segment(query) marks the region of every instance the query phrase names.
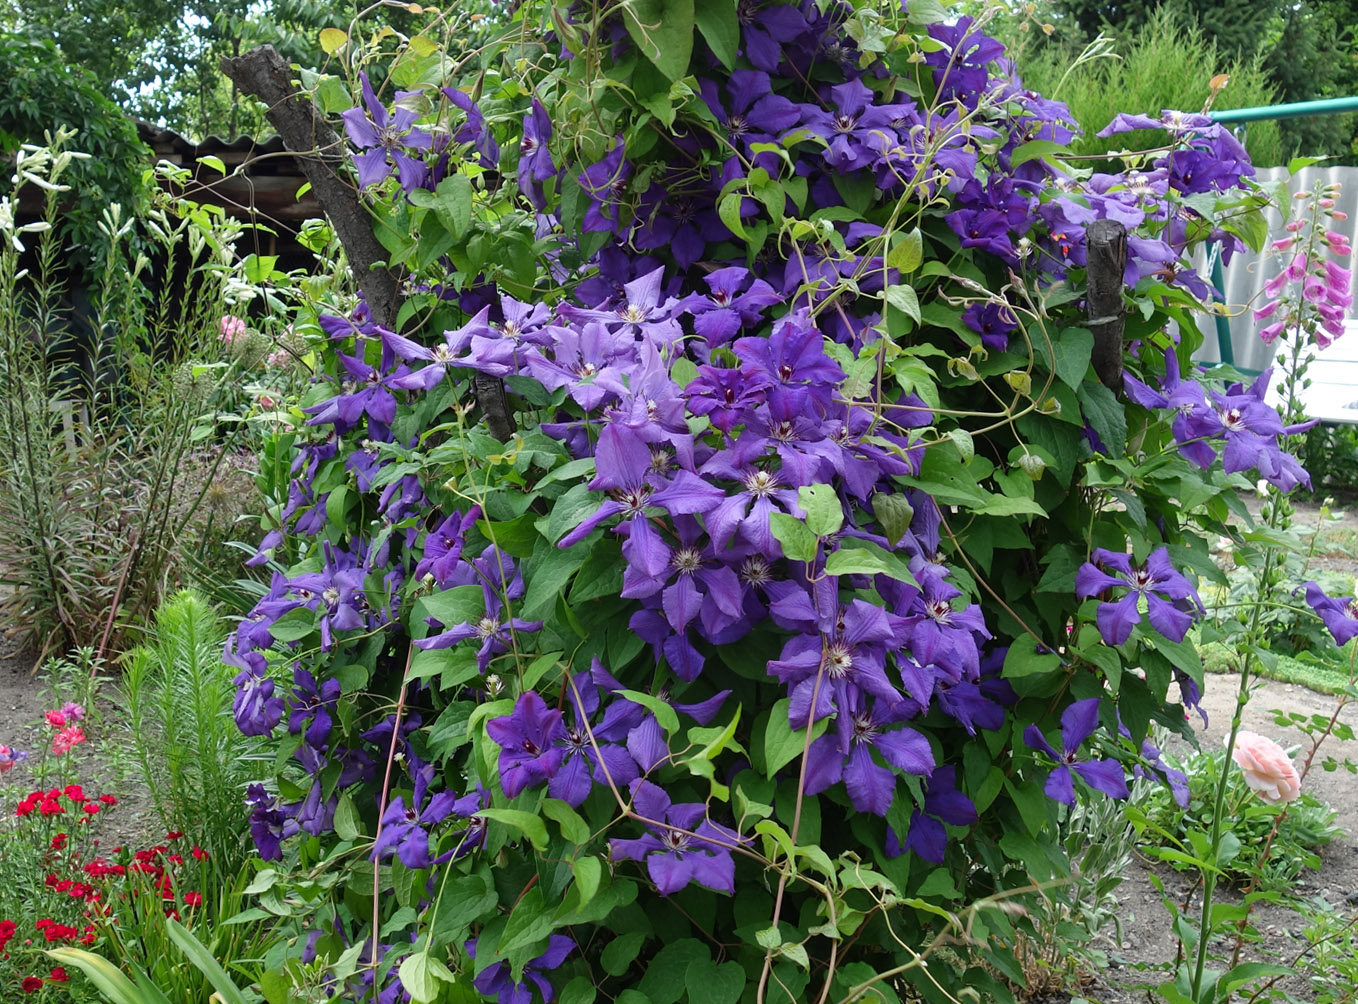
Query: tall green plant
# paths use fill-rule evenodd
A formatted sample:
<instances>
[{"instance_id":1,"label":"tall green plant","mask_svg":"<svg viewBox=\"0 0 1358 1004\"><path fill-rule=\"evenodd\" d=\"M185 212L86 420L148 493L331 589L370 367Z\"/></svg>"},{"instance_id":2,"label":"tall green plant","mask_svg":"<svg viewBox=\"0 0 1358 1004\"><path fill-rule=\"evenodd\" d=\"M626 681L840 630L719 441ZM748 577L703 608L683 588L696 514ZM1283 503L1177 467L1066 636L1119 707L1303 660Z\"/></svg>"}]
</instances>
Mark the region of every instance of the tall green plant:
<instances>
[{"instance_id":1,"label":"tall green plant","mask_svg":"<svg viewBox=\"0 0 1358 1004\"><path fill-rule=\"evenodd\" d=\"M90 644L101 656L116 646L125 625L147 616L180 569L182 545L231 439L218 431L215 404L234 380L235 366L219 342L217 320L223 315L239 225L192 203L165 198L144 217L155 256L187 276L179 291L152 298L145 281L153 268L147 255L131 246L132 211L115 203L105 207L100 224L105 265L90 290L75 290L61 267L66 249L56 226L69 193L67 172L81 156L67 149L74 133L61 130L46 147L24 146L16 157L15 185L0 211L0 399L0 578L11 587L0 604L12 635L44 652ZM38 223L17 224L12 210L26 190L42 189L44 216ZM91 324L83 336L74 329L63 306L75 295L88 302ZM189 466L183 459L196 450L205 459Z\"/></svg>"},{"instance_id":2,"label":"tall green plant","mask_svg":"<svg viewBox=\"0 0 1358 1004\"><path fill-rule=\"evenodd\" d=\"M127 740L121 747L143 789L150 795L164 829L181 831L209 853L219 875L233 875L245 861L246 832L240 806L253 767L248 758L248 743L225 712L233 697L232 673L220 662L227 631L205 598L188 589L171 596L156 612L149 640L125 655L121 684Z\"/></svg>"}]
</instances>

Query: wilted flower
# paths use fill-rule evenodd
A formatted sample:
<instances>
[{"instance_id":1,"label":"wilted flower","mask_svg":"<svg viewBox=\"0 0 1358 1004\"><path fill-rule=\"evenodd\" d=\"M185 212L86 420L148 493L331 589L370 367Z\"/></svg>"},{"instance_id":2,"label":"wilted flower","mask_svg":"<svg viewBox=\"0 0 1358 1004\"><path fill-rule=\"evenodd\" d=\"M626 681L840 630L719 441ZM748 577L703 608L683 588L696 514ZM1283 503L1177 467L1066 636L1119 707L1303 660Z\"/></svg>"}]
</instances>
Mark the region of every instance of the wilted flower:
<instances>
[{"instance_id":1,"label":"wilted flower","mask_svg":"<svg viewBox=\"0 0 1358 1004\"><path fill-rule=\"evenodd\" d=\"M1232 758L1241 769L1247 783L1266 803L1279 804L1296 800L1300 796L1301 783L1297 771L1285 752L1276 742L1251 731L1240 731L1231 752Z\"/></svg>"}]
</instances>

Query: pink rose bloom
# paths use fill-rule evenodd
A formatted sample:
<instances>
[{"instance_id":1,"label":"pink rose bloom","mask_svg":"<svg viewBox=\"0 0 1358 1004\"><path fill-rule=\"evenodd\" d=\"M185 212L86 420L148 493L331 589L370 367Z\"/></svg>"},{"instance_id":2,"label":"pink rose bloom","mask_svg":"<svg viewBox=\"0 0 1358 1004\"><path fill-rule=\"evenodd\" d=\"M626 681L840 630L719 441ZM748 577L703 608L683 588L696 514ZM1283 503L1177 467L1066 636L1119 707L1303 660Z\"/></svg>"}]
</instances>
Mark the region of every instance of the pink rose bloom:
<instances>
[{"instance_id":1,"label":"pink rose bloom","mask_svg":"<svg viewBox=\"0 0 1358 1004\"><path fill-rule=\"evenodd\" d=\"M1271 804L1279 804L1293 801L1300 796L1300 779L1292 762L1276 742L1250 731L1240 731L1231 755L1241 769L1248 785L1265 801Z\"/></svg>"},{"instance_id":2,"label":"pink rose bloom","mask_svg":"<svg viewBox=\"0 0 1358 1004\"><path fill-rule=\"evenodd\" d=\"M45 713L45 718L47 722L51 727L59 729L67 724L66 716L59 710L51 710Z\"/></svg>"},{"instance_id":3,"label":"pink rose bloom","mask_svg":"<svg viewBox=\"0 0 1358 1004\"><path fill-rule=\"evenodd\" d=\"M231 315L226 315L219 320L219 330L222 340L229 344L246 329L246 322L241 318Z\"/></svg>"}]
</instances>

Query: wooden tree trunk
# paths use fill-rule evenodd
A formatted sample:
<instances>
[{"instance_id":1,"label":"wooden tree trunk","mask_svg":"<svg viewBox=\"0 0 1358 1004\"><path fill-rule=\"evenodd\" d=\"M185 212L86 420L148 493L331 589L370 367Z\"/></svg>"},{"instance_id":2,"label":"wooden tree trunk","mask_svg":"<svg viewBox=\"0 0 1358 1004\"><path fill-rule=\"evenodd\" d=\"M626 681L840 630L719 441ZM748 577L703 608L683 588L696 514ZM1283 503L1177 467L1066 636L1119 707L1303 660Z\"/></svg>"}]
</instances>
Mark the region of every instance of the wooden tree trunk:
<instances>
[{"instance_id":1,"label":"wooden tree trunk","mask_svg":"<svg viewBox=\"0 0 1358 1004\"><path fill-rule=\"evenodd\" d=\"M293 85L290 67L271 45L263 45L238 56L222 58L221 70L241 92L261 99L267 106L266 117L299 162L316 197L341 242L375 323L394 331L401 302L400 276L383 263L388 253L374 235L371 216L352 183L339 173L346 156L342 139L328 125L312 100ZM512 437L516 427L507 402L502 380L478 373L472 381L475 395L491 433L503 443Z\"/></svg>"}]
</instances>

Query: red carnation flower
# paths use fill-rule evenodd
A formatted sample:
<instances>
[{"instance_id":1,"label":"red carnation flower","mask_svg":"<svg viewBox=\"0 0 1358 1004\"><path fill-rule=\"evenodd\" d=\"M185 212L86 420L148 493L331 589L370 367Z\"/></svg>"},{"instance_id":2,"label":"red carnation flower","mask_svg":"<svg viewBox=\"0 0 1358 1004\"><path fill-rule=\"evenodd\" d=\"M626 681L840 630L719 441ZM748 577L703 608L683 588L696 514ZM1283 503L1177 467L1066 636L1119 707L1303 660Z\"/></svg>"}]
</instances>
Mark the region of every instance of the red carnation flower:
<instances>
[{"instance_id":1,"label":"red carnation flower","mask_svg":"<svg viewBox=\"0 0 1358 1004\"><path fill-rule=\"evenodd\" d=\"M22 988L26 994L30 994L38 992L43 985L43 981L40 977L30 976L23 979L22 984Z\"/></svg>"},{"instance_id":2,"label":"red carnation flower","mask_svg":"<svg viewBox=\"0 0 1358 1004\"><path fill-rule=\"evenodd\" d=\"M49 978L50 982L66 982L68 979L68 975L64 967L55 967L50 971Z\"/></svg>"}]
</instances>

